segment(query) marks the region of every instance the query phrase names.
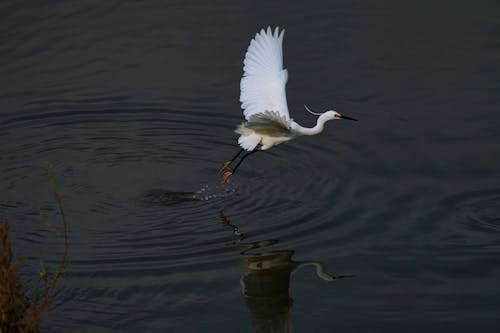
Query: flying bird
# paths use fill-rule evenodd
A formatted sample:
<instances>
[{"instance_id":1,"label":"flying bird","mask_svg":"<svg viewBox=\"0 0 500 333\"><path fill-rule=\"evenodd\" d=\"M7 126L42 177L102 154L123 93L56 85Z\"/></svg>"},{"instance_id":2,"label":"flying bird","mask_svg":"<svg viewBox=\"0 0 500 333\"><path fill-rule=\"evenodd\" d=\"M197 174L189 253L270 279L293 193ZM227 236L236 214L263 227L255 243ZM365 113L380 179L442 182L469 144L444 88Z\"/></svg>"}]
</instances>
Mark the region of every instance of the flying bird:
<instances>
[{"instance_id":1,"label":"flying bird","mask_svg":"<svg viewBox=\"0 0 500 333\"><path fill-rule=\"evenodd\" d=\"M325 122L338 119L357 120L343 115L333 110L329 110L322 113L313 112L305 105L307 111L318 116L317 123L313 128L303 127L291 119L287 104L285 87L288 79L288 72L283 67L282 43L285 30L280 30L277 26L273 32L269 26L266 30L262 29L251 41L244 59L244 73L240 83L240 101L246 121L239 125L235 131L239 136L238 143L241 148L233 158L223 164L218 172L223 173L221 184L225 183L247 157L256 152L268 150L272 147L304 135L316 135L323 131ZM244 151L245 153L231 171L229 167Z\"/></svg>"}]
</instances>

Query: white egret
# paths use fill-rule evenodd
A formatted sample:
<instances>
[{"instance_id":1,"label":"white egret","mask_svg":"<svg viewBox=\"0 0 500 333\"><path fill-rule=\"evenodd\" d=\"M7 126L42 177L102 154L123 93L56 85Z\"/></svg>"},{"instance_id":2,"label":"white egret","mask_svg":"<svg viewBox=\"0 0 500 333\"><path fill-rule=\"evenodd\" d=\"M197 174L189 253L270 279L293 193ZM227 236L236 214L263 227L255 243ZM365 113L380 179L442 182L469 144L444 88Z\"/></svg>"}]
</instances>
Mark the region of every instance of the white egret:
<instances>
[{"instance_id":1,"label":"white egret","mask_svg":"<svg viewBox=\"0 0 500 333\"><path fill-rule=\"evenodd\" d=\"M266 30L262 29L251 41L244 59L244 72L240 85L240 101L246 121L239 125L235 131L240 136L238 140L241 150L230 160L224 163L219 171L224 173L220 183L225 183L247 156L260 150L263 151L282 143L304 135L314 135L322 132L326 121L338 119L356 120L356 119L344 116L333 110L329 110L323 113L315 113L304 105L307 111L318 116L317 123L314 127L310 128L303 127L291 119L288 111L285 88L289 74L283 67L282 45L284 30L280 31L278 27L273 32L269 26ZM232 170L227 169L240 155L243 151L247 151Z\"/></svg>"}]
</instances>

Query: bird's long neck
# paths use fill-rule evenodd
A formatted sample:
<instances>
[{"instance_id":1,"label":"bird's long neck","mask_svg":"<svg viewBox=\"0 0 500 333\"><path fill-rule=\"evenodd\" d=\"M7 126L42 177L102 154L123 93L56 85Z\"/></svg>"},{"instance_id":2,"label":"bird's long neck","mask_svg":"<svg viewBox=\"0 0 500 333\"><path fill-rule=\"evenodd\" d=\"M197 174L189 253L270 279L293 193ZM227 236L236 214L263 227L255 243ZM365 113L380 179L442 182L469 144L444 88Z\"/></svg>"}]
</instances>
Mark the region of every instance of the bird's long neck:
<instances>
[{"instance_id":1,"label":"bird's long neck","mask_svg":"<svg viewBox=\"0 0 500 333\"><path fill-rule=\"evenodd\" d=\"M324 128L324 123L329 120L325 115L326 114L323 114L318 117L317 122L317 123L314 127L310 128L300 126L297 130L297 132L301 135L314 135L318 134L322 132Z\"/></svg>"}]
</instances>

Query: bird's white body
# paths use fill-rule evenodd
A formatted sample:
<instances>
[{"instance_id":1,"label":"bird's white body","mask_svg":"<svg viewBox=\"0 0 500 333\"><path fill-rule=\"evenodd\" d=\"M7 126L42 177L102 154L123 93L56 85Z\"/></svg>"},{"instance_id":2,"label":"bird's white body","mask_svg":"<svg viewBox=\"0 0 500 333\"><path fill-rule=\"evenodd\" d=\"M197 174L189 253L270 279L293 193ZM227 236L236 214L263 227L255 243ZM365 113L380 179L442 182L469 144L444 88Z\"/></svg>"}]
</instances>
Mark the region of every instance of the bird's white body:
<instances>
[{"instance_id":1,"label":"bird's white body","mask_svg":"<svg viewBox=\"0 0 500 333\"><path fill-rule=\"evenodd\" d=\"M269 26L266 30L262 29L251 41L244 59L244 73L240 85L241 90L240 101L244 110L244 115L247 121L243 123L235 130L240 136L237 143L244 149L250 152L256 149L266 150L274 146L288 141L298 136L305 135L314 135L320 133L323 129L326 121L338 118L339 114L334 111L329 111L320 115L315 126L311 128L304 128L290 118L287 104L285 87L288 79L288 72L283 67L282 45L284 32L276 28L273 33Z\"/></svg>"},{"instance_id":2,"label":"bird's white body","mask_svg":"<svg viewBox=\"0 0 500 333\"><path fill-rule=\"evenodd\" d=\"M325 122L337 118L338 113L331 111L326 112L319 116L316 126L311 128L303 127L291 119L287 120L279 116L278 112L273 112L268 111L249 117L248 121L243 123L236 129L236 133L241 134L238 140L238 142L242 148L248 151L253 151L257 146L261 150L266 150L274 146L291 140L299 136L306 135L314 135L323 131Z\"/></svg>"}]
</instances>

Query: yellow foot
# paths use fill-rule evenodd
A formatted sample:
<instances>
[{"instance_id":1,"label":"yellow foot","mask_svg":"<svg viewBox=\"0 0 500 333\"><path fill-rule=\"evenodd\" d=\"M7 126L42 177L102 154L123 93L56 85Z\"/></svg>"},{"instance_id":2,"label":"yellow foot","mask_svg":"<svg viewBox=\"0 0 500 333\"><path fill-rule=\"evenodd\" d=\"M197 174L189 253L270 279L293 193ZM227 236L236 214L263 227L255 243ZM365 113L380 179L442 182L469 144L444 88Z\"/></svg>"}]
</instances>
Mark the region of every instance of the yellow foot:
<instances>
[{"instance_id":1,"label":"yellow foot","mask_svg":"<svg viewBox=\"0 0 500 333\"><path fill-rule=\"evenodd\" d=\"M228 162L224 162L222 166L219 170L219 173L223 172L226 169L232 164L232 161L226 161Z\"/></svg>"},{"instance_id":2,"label":"yellow foot","mask_svg":"<svg viewBox=\"0 0 500 333\"><path fill-rule=\"evenodd\" d=\"M226 171L223 176L221 180L221 184L224 184L229 178L232 174L232 172L230 171Z\"/></svg>"}]
</instances>

